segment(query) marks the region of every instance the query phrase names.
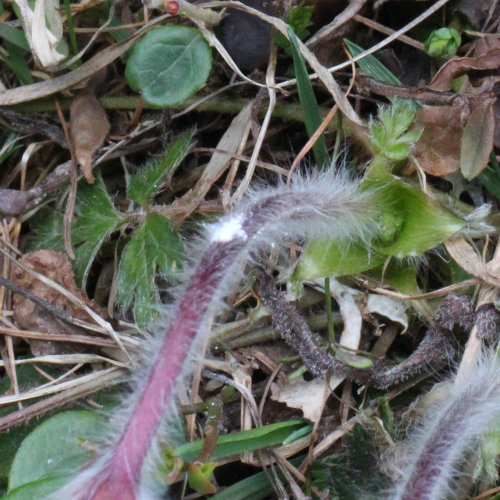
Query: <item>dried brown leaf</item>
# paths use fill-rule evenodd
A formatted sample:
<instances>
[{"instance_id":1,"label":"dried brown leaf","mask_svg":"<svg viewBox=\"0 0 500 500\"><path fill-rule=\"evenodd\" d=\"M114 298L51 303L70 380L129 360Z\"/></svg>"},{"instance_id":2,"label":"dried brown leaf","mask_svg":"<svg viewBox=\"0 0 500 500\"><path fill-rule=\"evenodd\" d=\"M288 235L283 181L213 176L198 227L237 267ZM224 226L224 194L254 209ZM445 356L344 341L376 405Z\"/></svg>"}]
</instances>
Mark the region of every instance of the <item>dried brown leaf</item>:
<instances>
[{"instance_id":1,"label":"dried brown leaf","mask_svg":"<svg viewBox=\"0 0 500 500\"><path fill-rule=\"evenodd\" d=\"M61 253L49 250L40 250L23 255L20 261L23 265L40 273L58 283L78 298L85 304L97 311L97 306L83 293L77 288L72 267L67 257ZM87 333L82 329L61 320L27 298L18 294L13 295L13 310L15 323L18 328L45 333L67 335L82 334ZM58 292L19 267L15 267L13 271L12 280L15 284L63 312L71 317L87 321L88 317L87 313ZM38 356L43 355L73 352L77 349L74 344L67 342L56 342L45 340L28 340L33 354Z\"/></svg>"},{"instance_id":2,"label":"dried brown leaf","mask_svg":"<svg viewBox=\"0 0 500 500\"><path fill-rule=\"evenodd\" d=\"M102 145L110 129L110 125L105 111L96 96L88 90L84 90L75 97L70 108L70 131L71 139L75 156L78 162L81 166L86 179L89 183L93 183L95 179L92 174L91 167L92 159L94 154Z\"/></svg>"},{"instance_id":3,"label":"dried brown leaf","mask_svg":"<svg viewBox=\"0 0 500 500\"><path fill-rule=\"evenodd\" d=\"M425 106L416 114L415 125L423 130L421 135L415 146L414 154L424 171L430 175L441 176L447 175L458 170L460 165L460 146L462 134L461 115L461 108L454 106Z\"/></svg>"},{"instance_id":4,"label":"dried brown leaf","mask_svg":"<svg viewBox=\"0 0 500 500\"><path fill-rule=\"evenodd\" d=\"M495 127L495 118L493 112L493 100L489 99L481 102L473 108L468 119L464 129L461 142L460 161L460 169L464 177L469 180L475 178L488 164L490 153L493 147Z\"/></svg>"},{"instance_id":5,"label":"dried brown leaf","mask_svg":"<svg viewBox=\"0 0 500 500\"><path fill-rule=\"evenodd\" d=\"M452 80L456 77L464 74L472 70L480 71L493 70L497 70L500 66L500 48L495 48L489 50L486 54L471 58L469 57L455 58L450 60L441 67L432 80L429 87L434 90L439 90L443 91L451 89L452 85Z\"/></svg>"}]
</instances>

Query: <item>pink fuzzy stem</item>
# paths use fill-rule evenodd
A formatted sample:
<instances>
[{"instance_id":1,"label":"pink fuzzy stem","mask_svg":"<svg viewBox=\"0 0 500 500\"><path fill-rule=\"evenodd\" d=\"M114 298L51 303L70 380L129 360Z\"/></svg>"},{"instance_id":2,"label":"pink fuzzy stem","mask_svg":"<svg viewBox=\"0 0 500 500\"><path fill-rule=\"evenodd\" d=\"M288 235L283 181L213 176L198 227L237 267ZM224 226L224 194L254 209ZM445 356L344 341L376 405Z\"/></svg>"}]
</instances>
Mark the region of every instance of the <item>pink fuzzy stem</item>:
<instances>
[{"instance_id":1,"label":"pink fuzzy stem","mask_svg":"<svg viewBox=\"0 0 500 500\"><path fill-rule=\"evenodd\" d=\"M304 236L318 233L322 235L359 233L359 226L370 205L365 201L365 195L360 195L355 186L344 179L325 175L307 183L299 183L295 190L284 187L267 193L238 212L212 227L213 231L208 235L210 242L195 269L174 312L162 345L155 359L146 381L134 404L133 411L120 438L100 470L78 486L78 498L90 500L137 500L140 496L141 477L145 462L173 398L175 385L181 374L195 337L203 331L204 322L213 302L218 299L224 283L234 281L240 271L237 266L267 238L271 240L279 239L283 233L292 238L298 234Z\"/></svg>"},{"instance_id":2,"label":"pink fuzzy stem","mask_svg":"<svg viewBox=\"0 0 500 500\"><path fill-rule=\"evenodd\" d=\"M246 245L245 240L240 239L223 243L215 242L208 249L194 274L167 332L164 342L157 356L156 361L149 375L143 392L122 436L117 444L109 461L96 479L100 485L90 500L133 500L137 498L138 486L143 465L156 433L162 422L167 408L170 403L177 378L182 371L183 365L189 353L192 341L198 332L211 303L210 297L220 285L226 274L227 270L234 263L234 259Z\"/></svg>"}]
</instances>

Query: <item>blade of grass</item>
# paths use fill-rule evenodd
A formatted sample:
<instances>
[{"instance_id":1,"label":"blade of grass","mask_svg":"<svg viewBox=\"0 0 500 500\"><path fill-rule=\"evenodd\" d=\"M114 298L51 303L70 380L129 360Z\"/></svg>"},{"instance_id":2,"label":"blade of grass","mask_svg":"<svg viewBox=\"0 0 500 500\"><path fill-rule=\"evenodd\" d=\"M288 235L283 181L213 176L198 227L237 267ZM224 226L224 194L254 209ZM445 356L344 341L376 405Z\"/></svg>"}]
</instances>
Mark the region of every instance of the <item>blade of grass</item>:
<instances>
[{"instance_id":1,"label":"blade of grass","mask_svg":"<svg viewBox=\"0 0 500 500\"><path fill-rule=\"evenodd\" d=\"M64 0L64 10L66 17L69 37L72 51L74 55L78 54L78 49L74 27L73 17L72 16L70 6L70 0Z\"/></svg>"},{"instance_id":2,"label":"blade of grass","mask_svg":"<svg viewBox=\"0 0 500 500\"><path fill-rule=\"evenodd\" d=\"M296 35L291 27L287 26L291 44L290 45L293 59L299 97L301 105L304 111L305 119L305 124L308 135L311 137L320 125L322 120L320 116L319 109L311 82L307 70L305 63L298 46ZM326 167L328 155L324 134L322 133L312 148L316 163L321 167Z\"/></svg>"},{"instance_id":3,"label":"blade of grass","mask_svg":"<svg viewBox=\"0 0 500 500\"><path fill-rule=\"evenodd\" d=\"M286 440L290 439L290 435L304 427L304 421L300 420L292 420L290 421L266 425L255 429L223 435L219 437L215 451L212 457L214 459L221 458L276 445L281 444ZM178 447L174 451L174 455L179 456L185 461L189 462L196 459L203 446L204 440L198 440ZM310 430L308 425L306 425L307 430Z\"/></svg>"},{"instance_id":4,"label":"blade of grass","mask_svg":"<svg viewBox=\"0 0 500 500\"><path fill-rule=\"evenodd\" d=\"M402 83L394 74L375 57L372 55L368 55L357 62L360 68L369 76L378 81L393 85L401 85ZM343 40L352 56L352 57L356 57L366 50L347 39Z\"/></svg>"}]
</instances>

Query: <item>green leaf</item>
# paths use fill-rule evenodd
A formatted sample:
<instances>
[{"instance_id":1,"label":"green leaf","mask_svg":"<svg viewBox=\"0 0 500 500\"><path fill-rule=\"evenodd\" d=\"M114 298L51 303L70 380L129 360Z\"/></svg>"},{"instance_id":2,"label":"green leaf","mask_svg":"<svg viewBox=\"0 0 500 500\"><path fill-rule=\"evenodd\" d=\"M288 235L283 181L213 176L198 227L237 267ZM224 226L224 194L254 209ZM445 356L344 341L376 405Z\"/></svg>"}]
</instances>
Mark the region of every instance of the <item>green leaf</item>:
<instances>
[{"instance_id":1,"label":"green leaf","mask_svg":"<svg viewBox=\"0 0 500 500\"><path fill-rule=\"evenodd\" d=\"M42 208L29 220L31 230L36 234L28 243L28 250L31 251L44 249L48 249L61 252L64 252L64 242L62 234L63 228L63 214L48 208Z\"/></svg>"},{"instance_id":2,"label":"green leaf","mask_svg":"<svg viewBox=\"0 0 500 500\"><path fill-rule=\"evenodd\" d=\"M370 124L370 139L375 153L389 160L394 161L404 160L411 152L413 146L421 134L421 130L413 130L407 131L411 125L415 115L415 109L411 102L397 100L390 106L380 107L378 121L372 121Z\"/></svg>"},{"instance_id":3,"label":"green leaf","mask_svg":"<svg viewBox=\"0 0 500 500\"><path fill-rule=\"evenodd\" d=\"M27 85L33 83L33 80L30 69L25 59L26 51L11 43L5 40L4 44L8 54L3 59L6 64L16 75L21 85Z\"/></svg>"},{"instance_id":4,"label":"green leaf","mask_svg":"<svg viewBox=\"0 0 500 500\"><path fill-rule=\"evenodd\" d=\"M216 492L216 488L210 481L216 466L216 462L207 462L202 464L198 463L189 464L188 471L188 483L191 488L203 495L212 494Z\"/></svg>"},{"instance_id":5,"label":"green leaf","mask_svg":"<svg viewBox=\"0 0 500 500\"><path fill-rule=\"evenodd\" d=\"M156 317L157 307L160 302L158 291L155 284L155 277L158 270L167 276L172 276L179 270L184 252L182 242L177 232L172 230L169 220L160 215L152 213L148 215L142 224L136 230L124 250L120 261L117 298L123 310L128 308L135 299L134 308L134 316L139 326L145 327Z\"/></svg>"},{"instance_id":6,"label":"green leaf","mask_svg":"<svg viewBox=\"0 0 500 500\"><path fill-rule=\"evenodd\" d=\"M220 492L210 498L210 500L262 500L270 497L273 493L273 488L269 480L269 474L267 470L253 475L234 484ZM289 459L291 464L297 467L306 459L305 455ZM282 476L281 471L277 469L278 474L281 479Z\"/></svg>"},{"instance_id":7,"label":"green leaf","mask_svg":"<svg viewBox=\"0 0 500 500\"><path fill-rule=\"evenodd\" d=\"M314 9L314 5L305 5L302 1L300 4L291 8L287 17L286 23L291 26L299 40L304 40L309 34L309 29L312 24L311 18ZM291 52L290 43L286 37L280 33L275 36L274 41L276 45L284 49L289 55Z\"/></svg>"},{"instance_id":8,"label":"green leaf","mask_svg":"<svg viewBox=\"0 0 500 500\"><path fill-rule=\"evenodd\" d=\"M461 44L461 37L457 30L453 28L441 28L433 31L429 36L424 45L425 50L430 57L440 57L448 59L454 56Z\"/></svg>"},{"instance_id":9,"label":"green leaf","mask_svg":"<svg viewBox=\"0 0 500 500\"><path fill-rule=\"evenodd\" d=\"M409 295L420 295L422 292L418 286L417 277L417 269L412 263L405 261L395 261L393 258L390 263L382 269L377 270L378 279L383 279L384 284L399 292Z\"/></svg>"},{"instance_id":10,"label":"green leaf","mask_svg":"<svg viewBox=\"0 0 500 500\"><path fill-rule=\"evenodd\" d=\"M146 165L137 173L131 177L128 187L128 196L138 204L144 206L151 201L162 188L167 177L171 177L180 164L192 148L192 141L194 134L194 129L183 134L170 143L168 147L167 152L162 158L155 160Z\"/></svg>"},{"instance_id":11,"label":"green leaf","mask_svg":"<svg viewBox=\"0 0 500 500\"><path fill-rule=\"evenodd\" d=\"M199 31L194 28L182 26L166 26L151 31L135 44L132 54L127 62L125 75L132 90L141 91L144 101L150 106L162 108L185 101L188 97L202 88L211 70L211 50Z\"/></svg>"},{"instance_id":12,"label":"green leaf","mask_svg":"<svg viewBox=\"0 0 500 500\"><path fill-rule=\"evenodd\" d=\"M321 124L321 120L318 106L306 67L305 62L300 51L295 33L291 27L287 26L289 37L290 35L291 48L294 64L294 68L297 81L297 86L300 102L304 111L306 131L311 138ZM327 166L328 156L324 134L321 134L315 143L312 148L315 160L318 166Z\"/></svg>"},{"instance_id":13,"label":"green leaf","mask_svg":"<svg viewBox=\"0 0 500 500\"><path fill-rule=\"evenodd\" d=\"M90 458L89 454L82 445L86 441L96 442L103 441L109 432L109 427L106 419L93 412L85 411L70 411L57 414L42 423L25 438L15 456L9 475L9 491L26 484L41 480L63 475L70 477Z\"/></svg>"},{"instance_id":14,"label":"green leaf","mask_svg":"<svg viewBox=\"0 0 500 500\"><path fill-rule=\"evenodd\" d=\"M91 266L102 244L123 222L123 216L115 209L107 191L101 176L97 174L95 184L88 184L85 180L79 181L71 235L76 259L73 263L76 279L79 284L84 286ZM37 234L29 243L29 250L48 249L64 252L63 229L63 215L48 209L43 209L30 220L30 227Z\"/></svg>"},{"instance_id":15,"label":"green leaf","mask_svg":"<svg viewBox=\"0 0 500 500\"><path fill-rule=\"evenodd\" d=\"M340 276L350 274L358 274L383 264L388 256L402 258L408 256L417 256L435 247L466 226L464 220L454 215L418 189L385 172L387 177L376 181L364 182L364 188L372 191L374 207L374 216L378 222L378 237L369 243L346 240L325 240L313 241L308 244L293 275L295 279L302 280L328 276Z\"/></svg>"},{"instance_id":16,"label":"green leaf","mask_svg":"<svg viewBox=\"0 0 500 500\"><path fill-rule=\"evenodd\" d=\"M337 276L352 275L360 273L381 265L386 259L386 257L376 252L366 244L360 242L345 240L316 240L308 243L294 272L293 278L300 281L328 276Z\"/></svg>"},{"instance_id":17,"label":"green leaf","mask_svg":"<svg viewBox=\"0 0 500 500\"><path fill-rule=\"evenodd\" d=\"M291 433L304 426L304 420L291 420L289 421L266 425L255 429L223 435L219 437L216 448L212 457L214 459L240 454L245 452L281 444ZM174 455L179 456L186 462L194 461L203 447L204 440L199 440L180 446L174 450Z\"/></svg>"},{"instance_id":18,"label":"green leaf","mask_svg":"<svg viewBox=\"0 0 500 500\"><path fill-rule=\"evenodd\" d=\"M383 209L382 213L390 217L396 217L401 222L396 233L392 235L391 239L387 237L378 242L374 242L373 247L379 253L400 258L420 255L424 252L435 247L443 242L451 236L465 227L465 222L444 208L437 202L418 189L394 177L394 182L378 185L374 184L373 196L376 203Z\"/></svg>"},{"instance_id":19,"label":"green leaf","mask_svg":"<svg viewBox=\"0 0 500 500\"><path fill-rule=\"evenodd\" d=\"M491 194L497 198L497 200L500 200L500 166L497 160L493 150L490 154L490 165L479 174L477 178L484 188L488 190Z\"/></svg>"},{"instance_id":20,"label":"green leaf","mask_svg":"<svg viewBox=\"0 0 500 500\"><path fill-rule=\"evenodd\" d=\"M1 500L23 500L44 499L49 498L49 495L55 492L64 486L71 478L66 474L45 478L25 484L8 492Z\"/></svg>"},{"instance_id":21,"label":"green leaf","mask_svg":"<svg viewBox=\"0 0 500 500\"><path fill-rule=\"evenodd\" d=\"M391 85L402 85L401 81L385 66L372 55L368 55L356 62L362 70L370 77L380 82L387 83ZM347 39L343 40L352 56L355 57L366 51L363 48Z\"/></svg>"},{"instance_id":22,"label":"green leaf","mask_svg":"<svg viewBox=\"0 0 500 500\"><path fill-rule=\"evenodd\" d=\"M14 27L4 23L0 23L0 37L16 46L21 49L25 51L29 51L30 49L29 45L26 39L24 32L20 29Z\"/></svg>"},{"instance_id":23,"label":"green leaf","mask_svg":"<svg viewBox=\"0 0 500 500\"><path fill-rule=\"evenodd\" d=\"M36 426L36 422L32 421L27 424L15 427L6 432L0 433L0 480L7 480L11 465L15 455L21 443L29 432L31 432ZM36 371L33 365L29 364L21 364L16 367L17 380L19 388L22 392L46 382L46 380L40 373ZM0 394L6 394L11 388L11 379L6 375L0 379ZM7 405L0 408L0 418L17 410L17 406L11 405ZM58 375L58 371L48 369L50 375L54 377Z\"/></svg>"},{"instance_id":24,"label":"green leaf","mask_svg":"<svg viewBox=\"0 0 500 500\"><path fill-rule=\"evenodd\" d=\"M364 57L356 62L363 71L370 77L379 82L394 86L399 86L403 84L394 74L375 57L371 54ZM352 56L355 57L359 55L366 50L347 39L343 40ZM405 102L409 103L412 109L417 110L421 108L420 103L412 100L405 100L395 97L389 97L389 101L394 104L400 102Z\"/></svg>"},{"instance_id":25,"label":"green leaf","mask_svg":"<svg viewBox=\"0 0 500 500\"><path fill-rule=\"evenodd\" d=\"M16 151L22 147L22 143L16 140L22 135L15 132L9 132L4 133L0 135L0 165L12 155Z\"/></svg>"},{"instance_id":26,"label":"green leaf","mask_svg":"<svg viewBox=\"0 0 500 500\"><path fill-rule=\"evenodd\" d=\"M498 468L498 457L500 454L500 428L497 424L497 427L486 433L481 442L481 455L480 466L483 472L491 483L497 482L499 477Z\"/></svg>"},{"instance_id":27,"label":"green leaf","mask_svg":"<svg viewBox=\"0 0 500 500\"><path fill-rule=\"evenodd\" d=\"M373 367L373 361L366 357L360 355L356 352L346 348L344 346L338 345L335 349L335 357L345 364L354 368L363 369L367 369Z\"/></svg>"},{"instance_id":28,"label":"green leaf","mask_svg":"<svg viewBox=\"0 0 500 500\"><path fill-rule=\"evenodd\" d=\"M79 183L75 209L75 215L71 233L76 258L73 266L77 282L85 286L86 280L92 264L103 243L121 224L123 219L120 213L116 211L109 196L101 176L97 175L94 184L89 184L84 180Z\"/></svg>"}]
</instances>

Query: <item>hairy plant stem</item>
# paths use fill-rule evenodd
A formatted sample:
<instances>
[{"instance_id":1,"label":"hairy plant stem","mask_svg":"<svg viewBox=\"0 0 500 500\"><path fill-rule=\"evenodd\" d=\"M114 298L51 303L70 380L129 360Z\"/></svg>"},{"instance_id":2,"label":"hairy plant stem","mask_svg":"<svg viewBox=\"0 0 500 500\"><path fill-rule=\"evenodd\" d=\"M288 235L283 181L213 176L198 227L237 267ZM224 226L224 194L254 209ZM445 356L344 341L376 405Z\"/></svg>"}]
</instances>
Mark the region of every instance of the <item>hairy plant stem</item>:
<instances>
[{"instance_id":1,"label":"hairy plant stem","mask_svg":"<svg viewBox=\"0 0 500 500\"><path fill-rule=\"evenodd\" d=\"M208 316L231 284L235 283L240 276L245 262L251 253L258 251L264 244L281 240L284 234L289 237L331 232L346 235L346 227L354 234L361 232L372 206L368 194L359 192L356 185L325 172L316 178L297 180L297 188L284 186L271 190L265 190L238 211L209 228L206 233L205 249L195 261L192 272L172 313L164 339L157 349L149 373L130 400L131 406L122 432L110 452L70 485L72 499L107 500L120 492L120 500L150 499L158 494L158 485L147 484L148 478L156 476L144 466L151 463L150 457L160 430L174 402L175 387L182 375L196 338L204 334ZM68 489L61 491L59 498L68 498Z\"/></svg>"}]
</instances>

